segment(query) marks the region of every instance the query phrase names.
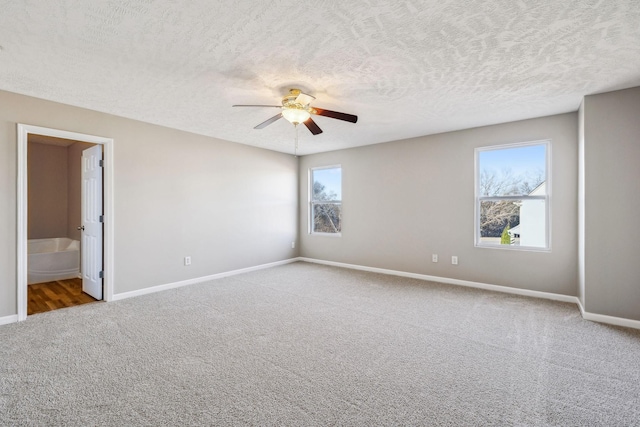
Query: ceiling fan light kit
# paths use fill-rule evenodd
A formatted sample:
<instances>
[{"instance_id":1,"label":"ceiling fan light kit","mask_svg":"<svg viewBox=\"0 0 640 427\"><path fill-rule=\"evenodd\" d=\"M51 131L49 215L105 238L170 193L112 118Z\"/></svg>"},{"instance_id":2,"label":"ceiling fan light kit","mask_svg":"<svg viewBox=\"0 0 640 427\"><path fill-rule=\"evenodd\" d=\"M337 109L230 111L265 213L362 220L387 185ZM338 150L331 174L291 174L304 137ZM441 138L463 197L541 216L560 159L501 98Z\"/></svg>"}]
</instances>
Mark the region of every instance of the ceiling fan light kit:
<instances>
[{"instance_id":1,"label":"ceiling fan light kit","mask_svg":"<svg viewBox=\"0 0 640 427\"><path fill-rule=\"evenodd\" d=\"M282 112L253 127L256 129L262 129L267 126L283 117L295 126L302 122L314 136L323 132L310 116L314 115L318 115L349 122L356 123L358 119L355 115L317 108L310 107L310 103L315 100L315 97L304 93L300 90L295 88L290 90L288 94L283 97L281 106L273 105L233 105L233 107L272 107L281 108Z\"/></svg>"},{"instance_id":2,"label":"ceiling fan light kit","mask_svg":"<svg viewBox=\"0 0 640 427\"><path fill-rule=\"evenodd\" d=\"M282 116L292 124L297 125L304 122L310 118L311 114L306 109L292 108L283 108Z\"/></svg>"}]
</instances>

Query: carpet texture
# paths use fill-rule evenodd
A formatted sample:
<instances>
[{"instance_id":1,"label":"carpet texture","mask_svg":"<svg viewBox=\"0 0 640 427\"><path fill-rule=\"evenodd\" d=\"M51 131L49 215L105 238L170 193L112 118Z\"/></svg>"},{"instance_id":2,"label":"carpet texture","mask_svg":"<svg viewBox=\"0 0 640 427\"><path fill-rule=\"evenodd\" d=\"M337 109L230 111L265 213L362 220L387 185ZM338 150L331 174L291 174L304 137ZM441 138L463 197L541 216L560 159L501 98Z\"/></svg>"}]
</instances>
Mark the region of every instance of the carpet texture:
<instances>
[{"instance_id":1,"label":"carpet texture","mask_svg":"<svg viewBox=\"0 0 640 427\"><path fill-rule=\"evenodd\" d=\"M126 426L245 425L329 426L416 425L441 426L640 426L640 331L583 321L575 305L299 262L292 264L116 302L92 304L31 316L24 322L0 326L0 425L21 426Z\"/></svg>"}]
</instances>

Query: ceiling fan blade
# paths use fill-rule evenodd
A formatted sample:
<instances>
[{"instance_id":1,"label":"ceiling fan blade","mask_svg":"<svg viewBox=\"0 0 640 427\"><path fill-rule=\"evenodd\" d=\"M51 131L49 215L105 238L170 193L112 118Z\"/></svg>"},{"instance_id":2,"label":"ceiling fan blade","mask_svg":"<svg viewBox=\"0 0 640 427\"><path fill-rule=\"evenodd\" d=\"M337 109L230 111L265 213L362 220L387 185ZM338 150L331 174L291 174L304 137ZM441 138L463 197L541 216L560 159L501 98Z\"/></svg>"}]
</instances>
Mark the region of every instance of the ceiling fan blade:
<instances>
[{"instance_id":1,"label":"ceiling fan blade","mask_svg":"<svg viewBox=\"0 0 640 427\"><path fill-rule=\"evenodd\" d=\"M344 113L328 110L323 109L314 107L312 110L312 113L317 115L324 116L332 118L350 122L355 124L359 118L355 115Z\"/></svg>"},{"instance_id":2,"label":"ceiling fan blade","mask_svg":"<svg viewBox=\"0 0 640 427\"><path fill-rule=\"evenodd\" d=\"M232 107L271 107L282 108L282 106L270 105L232 105Z\"/></svg>"},{"instance_id":3,"label":"ceiling fan blade","mask_svg":"<svg viewBox=\"0 0 640 427\"><path fill-rule=\"evenodd\" d=\"M310 130L313 135L317 135L323 132L315 122L310 118L303 122L306 127Z\"/></svg>"},{"instance_id":4,"label":"ceiling fan blade","mask_svg":"<svg viewBox=\"0 0 640 427\"><path fill-rule=\"evenodd\" d=\"M312 96L301 92L295 99L295 103L305 106L312 102L316 98Z\"/></svg>"},{"instance_id":5,"label":"ceiling fan blade","mask_svg":"<svg viewBox=\"0 0 640 427\"><path fill-rule=\"evenodd\" d=\"M281 118L282 118L282 114L280 113L263 122L254 127L254 129L262 129L276 121Z\"/></svg>"}]
</instances>

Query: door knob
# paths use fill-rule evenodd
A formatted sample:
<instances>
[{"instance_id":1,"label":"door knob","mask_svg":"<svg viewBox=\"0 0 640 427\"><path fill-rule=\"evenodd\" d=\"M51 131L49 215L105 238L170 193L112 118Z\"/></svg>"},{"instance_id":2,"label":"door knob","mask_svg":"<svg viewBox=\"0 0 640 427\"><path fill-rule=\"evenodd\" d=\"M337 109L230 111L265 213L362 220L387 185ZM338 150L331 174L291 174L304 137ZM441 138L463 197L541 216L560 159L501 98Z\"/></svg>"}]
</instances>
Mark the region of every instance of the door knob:
<instances>
[{"instance_id":1,"label":"door knob","mask_svg":"<svg viewBox=\"0 0 640 427\"><path fill-rule=\"evenodd\" d=\"M79 226L78 225L77 230L81 230L84 231L85 227L83 226Z\"/></svg>"}]
</instances>

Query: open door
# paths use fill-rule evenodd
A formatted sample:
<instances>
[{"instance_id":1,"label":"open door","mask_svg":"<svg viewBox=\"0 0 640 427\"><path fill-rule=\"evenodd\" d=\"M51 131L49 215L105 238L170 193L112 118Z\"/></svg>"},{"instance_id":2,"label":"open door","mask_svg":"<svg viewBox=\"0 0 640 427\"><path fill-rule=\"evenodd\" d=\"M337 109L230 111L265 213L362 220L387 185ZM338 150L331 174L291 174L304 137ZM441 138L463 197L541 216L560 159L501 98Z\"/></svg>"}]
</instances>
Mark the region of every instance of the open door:
<instances>
[{"instance_id":1,"label":"open door","mask_svg":"<svg viewBox=\"0 0 640 427\"><path fill-rule=\"evenodd\" d=\"M96 145L83 151L82 156L82 205L81 212L82 224L80 228L82 232L81 256L82 284L83 291L98 300L103 300L103 187L102 182L103 178L102 169L102 145Z\"/></svg>"}]
</instances>

